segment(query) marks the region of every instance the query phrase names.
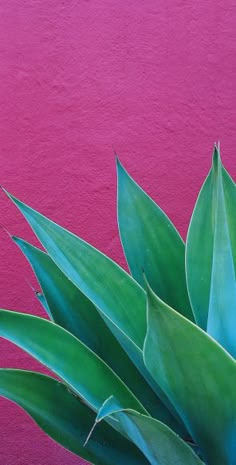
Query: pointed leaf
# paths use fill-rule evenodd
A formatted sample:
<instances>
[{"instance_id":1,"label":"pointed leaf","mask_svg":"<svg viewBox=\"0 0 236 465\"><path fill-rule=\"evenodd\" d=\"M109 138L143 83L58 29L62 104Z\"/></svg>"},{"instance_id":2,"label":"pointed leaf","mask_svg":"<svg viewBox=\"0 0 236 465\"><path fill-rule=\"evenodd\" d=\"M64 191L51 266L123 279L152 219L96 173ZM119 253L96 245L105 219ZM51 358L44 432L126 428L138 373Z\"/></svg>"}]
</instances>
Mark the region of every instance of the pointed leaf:
<instances>
[{"instance_id":1,"label":"pointed leaf","mask_svg":"<svg viewBox=\"0 0 236 465\"><path fill-rule=\"evenodd\" d=\"M26 219L48 253L56 264L63 272L94 304L97 308L112 332L135 365L152 387L163 402L172 411L174 410L165 395L155 383L150 380L150 375L146 376L147 371L142 360L142 349L146 331L146 315L145 292L126 272L110 259L81 239L34 210L5 191L9 198L14 202Z\"/></svg>"},{"instance_id":2,"label":"pointed leaf","mask_svg":"<svg viewBox=\"0 0 236 465\"><path fill-rule=\"evenodd\" d=\"M234 183L222 167L218 146L214 150L212 168L205 182L198 198L189 229L187 244L187 272L189 291L198 323L234 356L236 358L236 341L235 337L236 315L236 281L235 277L236 255L235 227L236 191Z\"/></svg>"},{"instance_id":3,"label":"pointed leaf","mask_svg":"<svg viewBox=\"0 0 236 465\"><path fill-rule=\"evenodd\" d=\"M236 378L236 362L225 350L201 329L179 314L162 301L148 288L147 292L148 300L148 329L144 349L144 357L147 368L163 389L176 407L191 435L200 449L208 465L228 465L234 463L236 450L236 392L235 388Z\"/></svg>"},{"instance_id":4,"label":"pointed leaf","mask_svg":"<svg viewBox=\"0 0 236 465\"><path fill-rule=\"evenodd\" d=\"M50 369L62 379L91 406L94 410L98 409L101 404L113 391L117 392L120 402L126 406L134 405L140 411L146 411L131 392L112 370L97 356L81 342L70 333L54 323L48 321L44 319L26 314L4 310L0 310L0 335L14 343L26 351ZM98 379L99 383L93 381Z\"/></svg>"},{"instance_id":5,"label":"pointed leaf","mask_svg":"<svg viewBox=\"0 0 236 465\"><path fill-rule=\"evenodd\" d=\"M64 274L55 264L49 255L20 238L13 236L12 239L20 248L29 261L33 269L42 289L47 303L50 310L52 320L76 336L103 359L102 355L110 356L106 347L104 348L105 343L113 344L115 340L110 334L105 324L92 303ZM111 344L111 353L113 348Z\"/></svg>"},{"instance_id":6,"label":"pointed leaf","mask_svg":"<svg viewBox=\"0 0 236 465\"><path fill-rule=\"evenodd\" d=\"M145 294L143 290L132 278L132 277L114 262L96 249L81 239L34 210L5 191L9 197L16 205L24 216L55 263L63 272L85 295L135 343L138 347L142 348L143 343L146 331L146 321Z\"/></svg>"},{"instance_id":7,"label":"pointed leaf","mask_svg":"<svg viewBox=\"0 0 236 465\"><path fill-rule=\"evenodd\" d=\"M114 398L110 397L103 405L99 411L96 420L97 424L103 419L110 416L119 422L120 425L126 433L128 437L141 451L152 465L203 465L203 463L188 445L173 432L172 430L162 423L152 418L141 414L130 409L124 410Z\"/></svg>"},{"instance_id":8,"label":"pointed leaf","mask_svg":"<svg viewBox=\"0 0 236 465\"><path fill-rule=\"evenodd\" d=\"M235 336L236 318L236 286L234 256L236 259L236 248L233 252L230 236L235 234L235 228L233 223L233 230L230 231L231 222L227 215L224 190L227 189L227 185L224 181L219 155L216 150L214 162L216 174L214 198L214 214L215 219L213 253L210 294L208 315L207 332L213 337L230 352L232 356L236 357L236 340ZM234 195L230 200L236 208L236 190L234 185Z\"/></svg>"},{"instance_id":9,"label":"pointed leaf","mask_svg":"<svg viewBox=\"0 0 236 465\"><path fill-rule=\"evenodd\" d=\"M179 234L174 226L165 214L155 203L138 185L129 175L117 160L118 188L118 221L121 240L130 270L135 279L143 286L144 285L143 274L143 269L150 284L160 298L190 319L194 321L193 315L187 291L185 272L185 245Z\"/></svg>"},{"instance_id":10,"label":"pointed leaf","mask_svg":"<svg viewBox=\"0 0 236 465\"><path fill-rule=\"evenodd\" d=\"M64 274L47 254L36 247L21 239L14 236L12 238L22 251L29 261L34 271L44 293L40 298L45 297L42 304L49 307L48 312L51 316L54 322L66 329L77 337L111 367L114 372L118 375L137 397L151 414L165 422L179 431L181 431L180 426L175 425L176 421L167 409L154 393L138 370L137 370L115 338L92 303ZM142 362L142 354L140 350L140 358Z\"/></svg>"},{"instance_id":11,"label":"pointed leaf","mask_svg":"<svg viewBox=\"0 0 236 465\"><path fill-rule=\"evenodd\" d=\"M97 428L88 444L84 447L85 440L88 433L95 418L95 415L88 406L83 403L71 393L65 385L50 377L37 373L26 371L7 369L0 369L0 395L16 403L21 407L31 416L41 429L57 442L67 449L88 461L96 465L122 465L127 462L131 465L146 465L147 461L139 451L127 440L106 423L101 423Z\"/></svg>"}]
</instances>

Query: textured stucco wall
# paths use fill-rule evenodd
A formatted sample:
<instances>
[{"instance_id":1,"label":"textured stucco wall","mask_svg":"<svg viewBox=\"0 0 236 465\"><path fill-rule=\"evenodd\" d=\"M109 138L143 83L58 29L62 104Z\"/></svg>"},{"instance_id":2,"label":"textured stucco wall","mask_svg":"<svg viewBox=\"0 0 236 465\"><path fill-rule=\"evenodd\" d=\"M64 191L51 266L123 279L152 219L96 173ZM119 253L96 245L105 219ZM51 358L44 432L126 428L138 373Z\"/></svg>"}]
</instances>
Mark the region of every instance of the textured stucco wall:
<instances>
[{"instance_id":1,"label":"textured stucco wall","mask_svg":"<svg viewBox=\"0 0 236 465\"><path fill-rule=\"evenodd\" d=\"M199 1L171 0L66 0L9 0L0 3L0 131L1 135L0 156L0 182L18 196L63 225L70 228L123 265L123 260L116 227L115 200L115 170L113 147L117 150L122 161L135 178L167 212L184 235L199 187L209 167L213 141L220 139L225 164L236 176L235 149L236 138L235 121L236 44L235 39L236 4L234 0ZM73 465L81 462L47 438L19 408L0 398L0 465L17 465ZM0 273L1 307L42 314L26 280L35 285L30 268L16 248L2 230L0 234ZM2 195L0 199L0 220L11 232L32 240L32 234L20 216ZM1 340L0 366L41 368L21 351Z\"/></svg>"}]
</instances>

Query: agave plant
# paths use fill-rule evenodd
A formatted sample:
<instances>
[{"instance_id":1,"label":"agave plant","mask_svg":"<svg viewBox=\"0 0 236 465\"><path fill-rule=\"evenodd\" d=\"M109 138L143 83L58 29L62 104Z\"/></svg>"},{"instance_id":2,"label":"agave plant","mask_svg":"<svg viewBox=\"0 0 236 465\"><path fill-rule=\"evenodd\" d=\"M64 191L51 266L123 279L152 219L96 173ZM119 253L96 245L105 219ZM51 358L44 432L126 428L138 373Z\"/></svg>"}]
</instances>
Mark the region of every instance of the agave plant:
<instances>
[{"instance_id":1,"label":"agave plant","mask_svg":"<svg viewBox=\"0 0 236 465\"><path fill-rule=\"evenodd\" d=\"M29 261L42 289L37 295L49 318L41 318L14 311L0 310L0 335L16 344L37 359L57 376L53 377L34 372L11 369L0 369L0 394L21 406L49 436L69 450L96 465L204 465L236 465L236 287L235 276L236 254L236 187L220 161L219 147L215 145L212 166L198 197L188 231L186 246L174 226L164 213L134 181L117 160L118 184L118 220L120 235L130 274L125 271L110 259L77 236L56 224L5 191L27 220L46 251L42 251L20 238L12 237Z\"/></svg>"}]
</instances>

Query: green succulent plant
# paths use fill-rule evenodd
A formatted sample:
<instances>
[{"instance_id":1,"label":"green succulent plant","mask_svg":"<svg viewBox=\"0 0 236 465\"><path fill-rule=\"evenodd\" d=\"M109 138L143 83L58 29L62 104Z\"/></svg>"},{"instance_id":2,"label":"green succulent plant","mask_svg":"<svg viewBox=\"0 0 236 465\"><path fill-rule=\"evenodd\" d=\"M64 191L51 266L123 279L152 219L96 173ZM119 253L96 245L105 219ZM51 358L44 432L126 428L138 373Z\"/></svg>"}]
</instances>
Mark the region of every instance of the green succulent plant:
<instances>
[{"instance_id":1,"label":"green succulent plant","mask_svg":"<svg viewBox=\"0 0 236 465\"><path fill-rule=\"evenodd\" d=\"M236 187L220 161L219 147L215 145L212 166L199 194L192 216L185 245L178 232L165 214L134 181L117 160L118 186L118 222L121 240L129 268L130 275L109 258L78 237L48 219L5 191L27 220L46 251L42 251L20 238L12 237L29 261L40 284L42 292L36 294L50 318L42 318L14 311L0 310L0 335L16 344L37 359L55 374L57 378L30 371L0 368L0 394L21 406L49 436L69 450L96 465L232 465L236 464L236 290L235 270L236 262Z\"/></svg>"}]
</instances>

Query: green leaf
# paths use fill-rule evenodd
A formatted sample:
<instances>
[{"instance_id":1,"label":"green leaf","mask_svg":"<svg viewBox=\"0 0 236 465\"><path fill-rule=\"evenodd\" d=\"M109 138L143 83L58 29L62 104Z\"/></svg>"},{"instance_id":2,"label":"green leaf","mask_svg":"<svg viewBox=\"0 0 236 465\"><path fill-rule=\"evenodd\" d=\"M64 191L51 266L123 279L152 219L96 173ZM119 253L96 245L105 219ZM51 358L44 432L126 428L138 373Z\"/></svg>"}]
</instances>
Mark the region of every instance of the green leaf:
<instances>
[{"instance_id":1,"label":"green leaf","mask_svg":"<svg viewBox=\"0 0 236 465\"><path fill-rule=\"evenodd\" d=\"M67 449L88 461L96 465L122 465L126 463L130 465L146 465L147 461L139 451L127 440L106 423L99 424L94 434L88 444L84 448L84 444L88 433L95 419L95 415L88 406L83 403L71 393L65 385L50 377L37 373L26 371L7 369L0 369L0 395L16 403L27 412L44 432L57 442Z\"/></svg>"},{"instance_id":2,"label":"green leaf","mask_svg":"<svg viewBox=\"0 0 236 465\"><path fill-rule=\"evenodd\" d=\"M236 202L236 189L234 183L222 166L220 158L219 148L215 147L214 151L212 168L205 182L198 198L191 222L188 235L186 260L189 291L198 324L202 327L236 358L236 341L235 337L236 317L236 281L235 276L236 254L236 242L235 238L236 222L235 218Z\"/></svg>"},{"instance_id":3,"label":"green leaf","mask_svg":"<svg viewBox=\"0 0 236 465\"><path fill-rule=\"evenodd\" d=\"M106 325L96 308L92 303L63 273L46 253L19 238L13 236L12 238L22 251L29 261L36 275L44 294L39 296L47 310L53 321L73 334L110 366L115 373L119 376L152 415L164 421L169 425L181 431L180 427L167 409L154 393L138 370L135 367L108 328L109 320ZM142 354L140 350L140 364L142 361ZM144 367L146 377L149 376Z\"/></svg>"},{"instance_id":4,"label":"green leaf","mask_svg":"<svg viewBox=\"0 0 236 465\"><path fill-rule=\"evenodd\" d=\"M12 238L22 251L29 261L33 269L45 296L51 315L53 321L76 336L110 366L115 370L122 371L123 367L128 363L127 370L131 370L132 376L136 376L134 372L132 364L107 327L94 305L65 275L55 264L49 255L25 241L19 238L13 236Z\"/></svg>"},{"instance_id":5,"label":"green leaf","mask_svg":"<svg viewBox=\"0 0 236 465\"><path fill-rule=\"evenodd\" d=\"M143 274L143 269L150 284L160 298L190 319L194 321L193 313L191 307L187 291L185 272L185 245L179 234L174 226L165 214L155 203L138 185L129 175L117 160L118 188L118 221L121 240L128 264L131 272L134 277L142 286L144 285Z\"/></svg>"},{"instance_id":6,"label":"green leaf","mask_svg":"<svg viewBox=\"0 0 236 465\"><path fill-rule=\"evenodd\" d=\"M139 367L140 371L143 375L149 384L157 394L158 398L162 401L160 402L158 410L154 411L153 406L145 405L149 413L155 414L155 418L157 418L162 421L170 427L181 436L184 437L188 436L187 431L180 417L173 406L170 402L166 395L160 388L151 376L146 367L143 360L143 352L133 344L131 340L124 336L119 338L120 342L130 355L131 359L134 361L135 365ZM116 334L116 327L107 319L107 324L110 329Z\"/></svg>"},{"instance_id":7,"label":"green leaf","mask_svg":"<svg viewBox=\"0 0 236 465\"><path fill-rule=\"evenodd\" d=\"M127 407L133 406L142 412L146 412L140 403L131 392L113 371L94 353L75 337L67 331L55 324L44 319L26 314L4 310L0 310L0 335L14 343L26 351L50 369L69 385L82 398L95 410L99 408L101 404L111 393L116 391L120 402ZM94 382L94 380L99 380L99 382Z\"/></svg>"},{"instance_id":8,"label":"green leaf","mask_svg":"<svg viewBox=\"0 0 236 465\"><path fill-rule=\"evenodd\" d=\"M162 302L148 287L147 291L148 303L148 329L144 347L144 359L147 367L154 378L160 385L174 405L200 450L208 465L228 465L234 463L236 451L236 392L235 388L236 380L236 362L223 348L201 329Z\"/></svg>"},{"instance_id":9,"label":"green leaf","mask_svg":"<svg viewBox=\"0 0 236 465\"><path fill-rule=\"evenodd\" d=\"M20 248L29 261L33 269L41 287L51 314L51 319L56 323L76 336L98 355L102 358L106 356L111 360L110 353L107 349L106 344L114 344L115 338L110 335L105 324L92 303L64 274L55 264L49 255L20 238L13 236L12 239ZM113 351L113 346L111 345L111 354Z\"/></svg>"},{"instance_id":10,"label":"green leaf","mask_svg":"<svg viewBox=\"0 0 236 465\"><path fill-rule=\"evenodd\" d=\"M113 261L77 236L63 228L31 208L5 191L6 193L19 209L29 223L33 230L48 253L56 264L63 272L92 302L140 348L142 348L146 332L146 321L145 294L143 290L132 278L132 277Z\"/></svg>"},{"instance_id":11,"label":"green leaf","mask_svg":"<svg viewBox=\"0 0 236 465\"><path fill-rule=\"evenodd\" d=\"M126 433L128 437L141 451L152 465L203 465L203 463L186 443L175 434L172 430L162 423L152 418L141 414L133 410L129 409L124 410L114 398L110 396L104 403L98 413L95 424L99 424L103 418L111 417L118 421L120 426ZM93 433L88 436L93 438Z\"/></svg>"},{"instance_id":12,"label":"green leaf","mask_svg":"<svg viewBox=\"0 0 236 465\"><path fill-rule=\"evenodd\" d=\"M145 377L151 386L170 411L174 410L165 395L156 384L151 380L144 365L142 357L142 349L146 332L146 300L144 291L131 276L110 259L81 239L34 210L5 191L8 196L16 205L29 223L35 233L55 263L72 282L92 301L119 342L138 369Z\"/></svg>"}]
</instances>

